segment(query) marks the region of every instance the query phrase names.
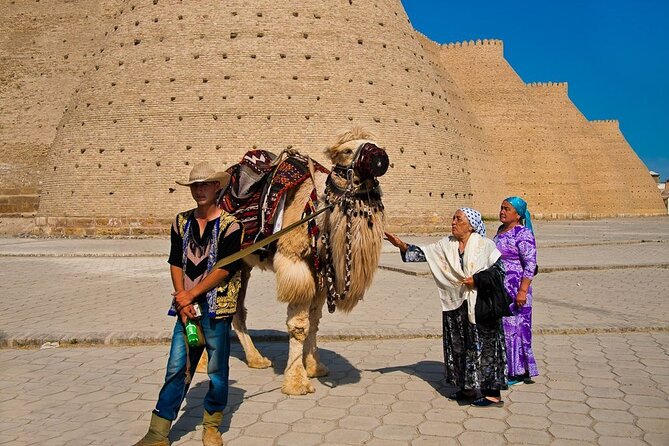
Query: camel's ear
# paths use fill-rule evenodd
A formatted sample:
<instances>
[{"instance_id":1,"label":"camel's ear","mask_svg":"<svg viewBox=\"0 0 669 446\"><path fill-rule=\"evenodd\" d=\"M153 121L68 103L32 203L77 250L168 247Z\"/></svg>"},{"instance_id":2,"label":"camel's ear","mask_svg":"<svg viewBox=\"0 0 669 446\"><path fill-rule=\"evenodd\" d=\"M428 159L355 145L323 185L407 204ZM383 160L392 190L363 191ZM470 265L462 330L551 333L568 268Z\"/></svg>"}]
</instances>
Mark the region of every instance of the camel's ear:
<instances>
[{"instance_id":1,"label":"camel's ear","mask_svg":"<svg viewBox=\"0 0 669 446\"><path fill-rule=\"evenodd\" d=\"M337 153L334 146L329 146L324 149L323 152L332 162Z\"/></svg>"}]
</instances>

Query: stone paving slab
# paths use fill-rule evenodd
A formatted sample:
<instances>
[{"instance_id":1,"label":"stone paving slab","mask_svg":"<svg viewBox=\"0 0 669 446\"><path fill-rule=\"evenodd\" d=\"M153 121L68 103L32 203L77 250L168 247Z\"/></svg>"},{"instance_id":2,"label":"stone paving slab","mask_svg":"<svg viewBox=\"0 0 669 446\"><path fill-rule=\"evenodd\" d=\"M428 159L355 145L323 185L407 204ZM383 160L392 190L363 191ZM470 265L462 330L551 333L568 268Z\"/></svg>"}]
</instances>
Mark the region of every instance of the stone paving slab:
<instances>
[{"instance_id":1,"label":"stone paving slab","mask_svg":"<svg viewBox=\"0 0 669 446\"><path fill-rule=\"evenodd\" d=\"M649 217L645 218L626 218L599 220L536 221L534 225L539 246L545 247L634 243L645 241L662 241L669 242L669 217ZM30 238L0 237L0 255L61 256L166 256L169 252L169 242L168 238L69 238ZM408 242L422 245L438 240L441 236L437 235L425 236L407 235L402 237ZM490 235L495 233L498 223L489 221L485 224ZM382 252L396 252L395 248L385 241Z\"/></svg>"},{"instance_id":2,"label":"stone paving slab","mask_svg":"<svg viewBox=\"0 0 669 446\"><path fill-rule=\"evenodd\" d=\"M292 398L279 392L288 349L284 343L259 344L260 350L274 361L273 369L248 369L240 359L240 346L233 346L228 407L221 428L226 445L485 445L522 444L555 445L641 445L664 446L669 444L669 333L630 333L587 335L541 335L534 338L534 348L541 374L533 385L518 385L503 393L503 408L477 408L447 400L446 396L453 390L443 383L442 341L435 339L341 341L321 343L322 358L331 371L329 376L313 380L316 393ZM0 349L0 366L0 444L22 445L130 445L144 434L162 381L169 346L69 348L40 350ZM178 419L172 427L171 438L175 445L200 445L202 406L207 387L205 375L197 374Z\"/></svg>"},{"instance_id":3,"label":"stone paving slab","mask_svg":"<svg viewBox=\"0 0 669 446\"><path fill-rule=\"evenodd\" d=\"M166 315L170 300L171 285L165 260L156 258L0 258L0 277L4 286L0 302L8 311L0 312L0 346L39 344L48 341L97 343L168 342L174 320ZM538 275L535 280L534 329L537 333L569 333L590 331L669 330L669 308L666 304L669 286L669 270L660 268L639 268L620 270L559 272ZM380 270L365 298L349 315L324 313L319 335L326 338L378 338L436 336L441 334L441 309L432 278L411 276ZM275 300L275 277L269 272L253 271L247 301L249 327L256 338L268 340L286 337L285 321L286 307Z\"/></svg>"}]
</instances>

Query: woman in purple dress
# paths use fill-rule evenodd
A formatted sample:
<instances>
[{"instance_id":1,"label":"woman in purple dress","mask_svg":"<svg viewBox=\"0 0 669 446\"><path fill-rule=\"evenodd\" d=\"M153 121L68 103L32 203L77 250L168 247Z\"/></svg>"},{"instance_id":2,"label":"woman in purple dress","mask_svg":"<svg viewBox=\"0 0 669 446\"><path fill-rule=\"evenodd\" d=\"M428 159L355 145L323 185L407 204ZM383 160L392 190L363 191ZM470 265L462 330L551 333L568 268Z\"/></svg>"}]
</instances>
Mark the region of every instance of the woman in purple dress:
<instances>
[{"instance_id":1,"label":"woman in purple dress","mask_svg":"<svg viewBox=\"0 0 669 446\"><path fill-rule=\"evenodd\" d=\"M512 316L503 318L509 379L508 384L512 385L522 381L528 384L533 382L531 377L539 375L532 348L532 290L531 283L536 272L537 265L536 256L536 244L531 223L530 214L527 209L527 203L519 197L506 198L502 203L499 216L502 223L494 239L497 248L501 253L506 273L504 283L507 292L514 302L510 306Z\"/></svg>"}]
</instances>

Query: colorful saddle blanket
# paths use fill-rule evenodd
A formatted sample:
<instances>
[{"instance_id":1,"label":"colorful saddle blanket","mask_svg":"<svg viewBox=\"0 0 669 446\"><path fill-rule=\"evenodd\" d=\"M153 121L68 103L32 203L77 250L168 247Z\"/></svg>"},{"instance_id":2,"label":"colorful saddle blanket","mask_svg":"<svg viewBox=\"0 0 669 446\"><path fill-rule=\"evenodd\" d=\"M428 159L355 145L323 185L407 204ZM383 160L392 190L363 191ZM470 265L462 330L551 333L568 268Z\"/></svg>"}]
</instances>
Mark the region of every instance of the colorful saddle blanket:
<instances>
[{"instance_id":1,"label":"colorful saddle blanket","mask_svg":"<svg viewBox=\"0 0 669 446\"><path fill-rule=\"evenodd\" d=\"M242 249L247 247L272 233L274 228L274 220L282 199L287 193L300 185L310 177L308 158L299 154L293 154L280 161L277 165L273 165L277 158L273 153L262 150L253 150L246 153L240 162L227 169L231 176L230 186L218 197L218 205L227 212L232 214L244 224L244 239L242 243ZM329 173L328 169L312 160L315 171Z\"/></svg>"}]
</instances>

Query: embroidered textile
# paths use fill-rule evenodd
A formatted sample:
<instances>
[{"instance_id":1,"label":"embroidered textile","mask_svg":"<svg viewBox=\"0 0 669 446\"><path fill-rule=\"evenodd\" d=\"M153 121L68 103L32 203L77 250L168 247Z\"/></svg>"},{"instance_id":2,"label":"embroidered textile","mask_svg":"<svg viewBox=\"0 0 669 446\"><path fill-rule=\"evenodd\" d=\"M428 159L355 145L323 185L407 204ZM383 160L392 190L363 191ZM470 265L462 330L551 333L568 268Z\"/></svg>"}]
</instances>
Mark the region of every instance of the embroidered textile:
<instances>
[{"instance_id":1,"label":"embroidered textile","mask_svg":"<svg viewBox=\"0 0 669 446\"><path fill-rule=\"evenodd\" d=\"M198 282L211 271L214 264L218 259L218 249L221 235L226 234L229 227L238 222L236 218L226 212L222 212L220 217L208 223L206 229L211 228L210 232L205 231L200 242L196 243L193 225L193 218L194 209L177 214L175 223L178 233L182 240L181 264L184 272L184 283L185 289L191 289L196 283L187 273L187 268L191 265L198 270L202 270L202 274L194 279ZM236 312L236 306L238 294L241 287L241 270L236 270L217 287L213 288L206 293L207 308L209 316L216 319L232 315ZM168 314L176 317L177 312L173 301ZM243 226L241 230L243 235Z\"/></svg>"},{"instance_id":2,"label":"embroidered textile","mask_svg":"<svg viewBox=\"0 0 669 446\"><path fill-rule=\"evenodd\" d=\"M234 165L227 169L231 176L230 186L219 197L217 201L219 207L236 217L244 226L245 231L242 249L273 233L274 223L279 205L282 199L290 191L309 179L310 173L307 158L299 154L293 154L283 160L276 166L271 165L278 157L267 150L253 150L245 154L240 163ZM330 173L327 169L313 161L314 169L321 172Z\"/></svg>"},{"instance_id":3,"label":"embroidered textile","mask_svg":"<svg viewBox=\"0 0 669 446\"><path fill-rule=\"evenodd\" d=\"M469 323L467 301L462 306L454 310L442 312L443 343L445 376L446 382L460 389L502 390L507 388L507 374L504 335L500 322L489 328L475 324Z\"/></svg>"}]
</instances>

